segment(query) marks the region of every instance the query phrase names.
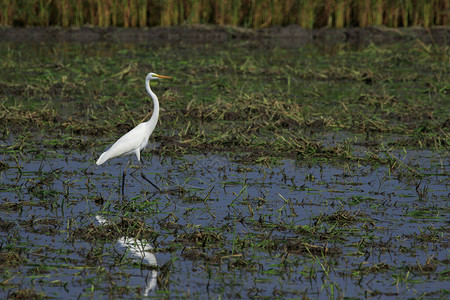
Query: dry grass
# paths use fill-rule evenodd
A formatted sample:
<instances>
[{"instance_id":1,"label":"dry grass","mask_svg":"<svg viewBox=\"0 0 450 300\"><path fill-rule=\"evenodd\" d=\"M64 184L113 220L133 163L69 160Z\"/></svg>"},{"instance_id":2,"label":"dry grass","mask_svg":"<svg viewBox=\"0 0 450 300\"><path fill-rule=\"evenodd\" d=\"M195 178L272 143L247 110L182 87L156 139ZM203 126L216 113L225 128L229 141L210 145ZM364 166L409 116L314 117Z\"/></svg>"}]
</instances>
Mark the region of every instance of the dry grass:
<instances>
[{"instance_id":1,"label":"dry grass","mask_svg":"<svg viewBox=\"0 0 450 300\"><path fill-rule=\"evenodd\" d=\"M91 25L104 27L113 26L127 27L168 26L182 24L211 24L241 26L257 29L275 25L297 24L304 28L337 27L360 26L383 25L394 27L448 25L448 11L450 7L448 1L442 0L336 0L290 0L286 1L274 0L267 1L233 0L216 1L208 0L167 0L163 1L137 0L126 1L118 0L93 1L79 0L68 0L62 1L42 0L20 1L1 1L0 24L4 26L76 26Z\"/></svg>"}]
</instances>

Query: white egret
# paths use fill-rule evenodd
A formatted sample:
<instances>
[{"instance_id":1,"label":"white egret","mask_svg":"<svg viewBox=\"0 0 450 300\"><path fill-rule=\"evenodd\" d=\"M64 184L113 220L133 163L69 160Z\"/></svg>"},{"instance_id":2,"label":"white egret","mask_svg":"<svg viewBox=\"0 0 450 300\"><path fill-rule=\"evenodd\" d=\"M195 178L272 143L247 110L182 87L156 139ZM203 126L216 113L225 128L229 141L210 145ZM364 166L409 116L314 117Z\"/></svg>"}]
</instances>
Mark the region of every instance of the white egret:
<instances>
[{"instance_id":1,"label":"white egret","mask_svg":"<svg viewBox=\"0 0 450 300\"><path fill-rule=\"evenodd\" d=\"M107 150L99 157L96 164L100 165L112 158L136 154L137 160L142 163L140 167L142 178L152 184L156 189L160 190L157 186L150 181L144 174L142 169L143 161L141 161L140 152L147 146L149 138L156 126L159 115L159 104L158 99L151 89L150 85L150 81L162 78L167 78L171 79L171 77L160 75L154 73L150 73L146 76L145 83L145 87L147 92L153 100L153 106L154 106L152 115L149 121L141 123L120 138ZM122 194L124 194L124 186L126 171L130 163L129 159L123 172L122 183Z\"/></svg>"}]
</instances>

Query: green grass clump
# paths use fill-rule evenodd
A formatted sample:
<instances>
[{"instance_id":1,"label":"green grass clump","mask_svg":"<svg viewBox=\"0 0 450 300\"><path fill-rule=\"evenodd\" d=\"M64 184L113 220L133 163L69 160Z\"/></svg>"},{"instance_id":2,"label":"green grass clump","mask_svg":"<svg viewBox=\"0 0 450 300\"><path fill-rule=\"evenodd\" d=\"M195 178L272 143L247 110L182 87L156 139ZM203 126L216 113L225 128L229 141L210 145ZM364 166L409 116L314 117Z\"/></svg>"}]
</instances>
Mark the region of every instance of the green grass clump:
<instances>
[{"instance_id":1,"label":"green grass clump","mask_svg":"<svg viewBox=\"0 0 450 300\"><path fill-rule=\"evenodd\" d=\"M305 28L361 26L382 25L393 27L448 25L448 11L450 7L448 1L442 0L421 0L417 1L409 0L363 0L338 1L326 0L296 0L286 1L272 0L268 1L230 0L219 1L203 0L172 0L162 1L140 0L125 1L119 0L95 1L68 0L64 1L38 0L32 1L1 1L0 6L1 10L0 19L0 24L4 26L16 25L37 26L76 26L91 25L104 27L113 26L129 27L166 26L182 24L211 24L241 26L257 29L275 25L297 24Z\"/></svg>"}]
</instances>

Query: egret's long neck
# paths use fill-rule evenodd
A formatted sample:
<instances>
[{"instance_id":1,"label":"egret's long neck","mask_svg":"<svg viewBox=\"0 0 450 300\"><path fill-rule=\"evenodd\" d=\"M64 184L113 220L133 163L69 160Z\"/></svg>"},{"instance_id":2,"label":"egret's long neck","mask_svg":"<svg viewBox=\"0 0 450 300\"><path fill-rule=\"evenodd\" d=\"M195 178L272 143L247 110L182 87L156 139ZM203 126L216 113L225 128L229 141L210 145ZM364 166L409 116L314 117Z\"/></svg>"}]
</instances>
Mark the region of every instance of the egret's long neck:
<instances>
[{"instance_id":1,"label":"egret's long neck","mask_svg":"<svg viewBox=\"0 0 450 300\"><path fill-rule=\"evenodd\" d=\"M153 101L153 106L154 104L152 116L151 117L149 123L155 123L155 126L158 119L159 113L159 102L157 97L153 92L150 87L150 80L146 80L145 84L147 93L149 94ZM154 121L152 122L150 122L150 121Z\"/></svg>"}]
</instances>

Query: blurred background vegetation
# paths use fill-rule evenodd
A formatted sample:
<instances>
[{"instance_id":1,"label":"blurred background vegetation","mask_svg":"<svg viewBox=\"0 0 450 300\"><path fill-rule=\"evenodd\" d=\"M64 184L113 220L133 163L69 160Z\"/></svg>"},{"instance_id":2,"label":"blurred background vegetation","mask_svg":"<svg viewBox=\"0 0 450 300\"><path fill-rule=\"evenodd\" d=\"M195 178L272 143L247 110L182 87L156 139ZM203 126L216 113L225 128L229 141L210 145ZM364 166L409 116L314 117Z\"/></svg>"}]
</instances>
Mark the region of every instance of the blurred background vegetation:
<instances>
[{"instance_id":1,"label":"blurred background vegetation","mask_svg":"<svg viewBox=\"0 0 450 300\"><path fill-rule=\"evenodd\" d=\"M111 26L126 27L165 26L184 24L206 24L229 25L258 29L270 26L296 24L304 28L341 27L362 27L374 25L382 25L393 27L448 25L449 21L450 5L448 0L0 0L0 26L61 26L65 27L90 25L105 27Z\"/></svg>"}]
</instances>

